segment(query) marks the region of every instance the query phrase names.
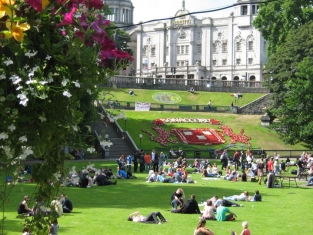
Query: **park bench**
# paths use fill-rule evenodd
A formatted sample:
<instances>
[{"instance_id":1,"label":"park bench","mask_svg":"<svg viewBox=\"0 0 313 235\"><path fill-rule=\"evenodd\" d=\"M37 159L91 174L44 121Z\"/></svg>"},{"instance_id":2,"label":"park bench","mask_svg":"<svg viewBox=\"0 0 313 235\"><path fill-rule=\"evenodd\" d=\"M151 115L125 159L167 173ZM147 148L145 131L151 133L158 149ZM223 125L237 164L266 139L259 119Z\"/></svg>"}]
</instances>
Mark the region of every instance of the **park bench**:
<instances>
[{"instance_id":1,"label":"park bench","mask_svg":"<svg viewBox=\"0 0 313 235\"><path fill-rule=\"evenodd\" d=\"M192 110L192 106L185 106L181 105L180 107L179 105L179 110L188 111Z\"/></svg>"}]
</instances>

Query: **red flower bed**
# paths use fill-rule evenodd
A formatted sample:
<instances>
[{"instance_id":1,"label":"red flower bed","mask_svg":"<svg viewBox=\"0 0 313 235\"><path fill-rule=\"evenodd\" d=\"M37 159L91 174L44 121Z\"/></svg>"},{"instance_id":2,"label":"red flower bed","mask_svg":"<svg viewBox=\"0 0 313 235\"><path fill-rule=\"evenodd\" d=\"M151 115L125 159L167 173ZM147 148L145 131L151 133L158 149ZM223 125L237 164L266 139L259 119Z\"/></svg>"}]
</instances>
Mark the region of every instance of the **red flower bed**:
<instances>
[{"instance_id":1,"label":"red flower bed","mask_svg":"<svg viewBox=\"0 0 313 235\"><path fill-rule=\"evenodd\" d=\"M208 128L196 129L183 129L180 128L176 129L171 129L171 133L173 133L181 142L189 144L206 145L220 144L225 143L225 141L222 135L217 131L213 129Z\"/></svg>"},{"instance_id":2,"label":"red flower bed","mask_svg":"<svg viewBox=\"0 0 313 235\"><path fill-rule=\"evenodd\" d=\"M222 131L223 135L227 135L227 136L231 137L231 141L230 139L231 144L237 144L235 143L239 142L247 144L251 144L248 141L252 138L244 134L244 129L241 129L240 134L238 134L234 133L230 127L226 126L220 126L222 127L217 127L223 130Z\"/></svg>"}]
</instances>

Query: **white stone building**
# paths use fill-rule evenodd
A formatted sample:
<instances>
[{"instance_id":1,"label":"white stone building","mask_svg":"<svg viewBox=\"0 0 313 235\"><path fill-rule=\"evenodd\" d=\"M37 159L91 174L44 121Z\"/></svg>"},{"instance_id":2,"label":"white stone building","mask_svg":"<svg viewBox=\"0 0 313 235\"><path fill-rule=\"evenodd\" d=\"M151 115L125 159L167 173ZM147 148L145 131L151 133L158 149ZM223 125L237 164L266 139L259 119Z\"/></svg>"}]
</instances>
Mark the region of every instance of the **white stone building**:
<instances>
[{"instance_id":1,"label":"white stone building","mask_svg":"<svg viewBox=\"0 0 313 235\"><path fill-rule=\"evenodd\" d=\"M112 13L112 15L108 15L107 18L109 20L113 22L118 26L126 26L132 24L133 24L133 15L134 7L131 1L132 0L105 0L104 3L108 5Z\"/></svg>"},{"instance_id":2,"label":"white stone building","mask_svg":"<svg viewBox=\"0 0 313 235\"><path fill-rule=\"evenodd\" d=\"M131 66L125 71L123 71L125 75L129 74L130 70L134 70L137 76L149 77L193 79L195 80L208 79L214 82L214 80L237 81L262 81L262 71L263 65L266 61L266 41L261 37L260 32L255 29L252 24L253 20L257 16L258 7L256 3L259 0L237 0L234 4L232 12L228 17L199 19L192 15L188 15L189 11L185 7L185 1L182 0L182 7L174 15L178 18L163 21L140 25L127 30L131 37L132 42L128 44L133 51L135 60Z\"/></svg>"}]
</instances>

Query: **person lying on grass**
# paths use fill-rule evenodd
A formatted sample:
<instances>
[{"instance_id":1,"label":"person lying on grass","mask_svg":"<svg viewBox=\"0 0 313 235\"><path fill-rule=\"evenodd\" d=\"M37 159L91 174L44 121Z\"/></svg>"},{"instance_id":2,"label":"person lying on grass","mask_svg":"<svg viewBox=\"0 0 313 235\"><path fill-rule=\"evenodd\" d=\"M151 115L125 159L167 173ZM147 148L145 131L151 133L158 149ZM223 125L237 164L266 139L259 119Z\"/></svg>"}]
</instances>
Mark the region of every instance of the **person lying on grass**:
<instances>
[{"instance_id":1,"label":"person lying on grass","mask_svg":"<svg viewBox=\"0 0 313 235\"><path fill-rule=\"evenodd\" d=\"M148 222L153 223L160 224L162 222L167 222L167 221L164 217L160 212L153 212L147 216L142 216L139 211L133 213L128 217L128 221L137 222L150 223Z\"/></svg>"},{"instance_id":2,"label":"person lying on grass","mask_svg":"<svg viewBox=\"0 0 313 235\"><path fill-rule=\"evenodd\" d=\"M222 198L226 200L241 201L248 201L249 199L249 195L248 191L245 191L239 195L236 195L225 197Z\"/></svg>"}]
</instances>

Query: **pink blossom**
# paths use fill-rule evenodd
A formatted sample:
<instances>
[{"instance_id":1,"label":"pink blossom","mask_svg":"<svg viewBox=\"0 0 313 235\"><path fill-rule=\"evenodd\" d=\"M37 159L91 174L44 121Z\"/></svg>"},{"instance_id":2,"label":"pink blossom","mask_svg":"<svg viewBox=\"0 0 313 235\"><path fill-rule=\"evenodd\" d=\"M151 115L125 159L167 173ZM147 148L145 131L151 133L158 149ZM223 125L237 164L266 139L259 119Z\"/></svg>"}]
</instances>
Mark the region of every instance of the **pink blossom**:
<instances>
[{"instance_id":1,"label":"pink blossom","mask_svg":"<svg viewBox=\"0 0 313 235\"><path fill-rule=\"evenodd\" d=\"M66 25L73 25L74 21L73 20L73 16L77 9L76 7L73 7L71 11L71 12L65 14L63 21L61 23L57 24L57 28L58 27Z\"/></svg>"}]
</instances>

